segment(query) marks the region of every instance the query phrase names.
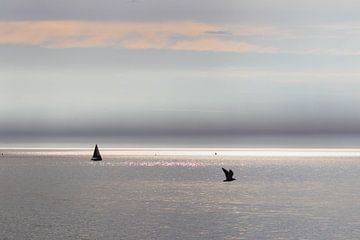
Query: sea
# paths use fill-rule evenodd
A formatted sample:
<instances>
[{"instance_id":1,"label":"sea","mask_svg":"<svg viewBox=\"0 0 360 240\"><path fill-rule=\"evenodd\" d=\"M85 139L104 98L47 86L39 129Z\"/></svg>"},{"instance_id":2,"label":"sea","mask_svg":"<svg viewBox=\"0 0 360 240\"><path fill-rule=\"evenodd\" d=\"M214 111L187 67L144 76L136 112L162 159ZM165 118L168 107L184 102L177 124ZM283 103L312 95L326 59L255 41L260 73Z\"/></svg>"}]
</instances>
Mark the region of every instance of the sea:
<instances>
[{"instance_id":1,"label":"sea","mask_svg":"<svg viewBox=\"0 0 360 240\"><path fill-rule=\"evenodd\" d=\"M54 148L39 148L19 149L0 149L0 240L40 239L77 239L81 240L110 239L145 239L164 240L187 239L249 239L253 240L284 239L348 240L360 238L360 149L274 149L252 148L243 149L227 148L198 148L194 149L184 148L173 149L155 148L100 149L104 161L96 162L90 161L94 149ZM236 181L223 183L224 175L222 168L233 170Z\"/></svg>"}]
</instances>

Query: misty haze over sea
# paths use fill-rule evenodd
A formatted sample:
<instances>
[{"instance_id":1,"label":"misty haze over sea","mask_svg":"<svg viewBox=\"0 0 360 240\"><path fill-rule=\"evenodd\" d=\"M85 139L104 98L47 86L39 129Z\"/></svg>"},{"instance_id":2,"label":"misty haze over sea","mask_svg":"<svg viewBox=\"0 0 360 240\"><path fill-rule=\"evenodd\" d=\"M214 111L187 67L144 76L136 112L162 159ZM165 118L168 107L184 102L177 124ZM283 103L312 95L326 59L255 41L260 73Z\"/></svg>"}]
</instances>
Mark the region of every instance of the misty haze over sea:
<instances>
[{"instance_id":1,"label":"misty haze over sea","mask_svg":"<svg viewBox=\"0 0 360 240\"><path fill-rule=\"evenodd\" d=\"M103 147L118 148L176 148L219 148L358 148L360 145L360 137L356 134L318 134L294 135L250 135L210 135L192 136L184 135L180 136L152 135L132 135L106 136L102 135L96 136L92 135L84 136L65 136L59 133L59 136L50 135L50 136L43 135L27 136L2 136L0 139L0 146L3 148L27 148L31 147L44 148L61 148L65 147L72 148L91 148L96 143Z\"/></svg>"}]
</instances>

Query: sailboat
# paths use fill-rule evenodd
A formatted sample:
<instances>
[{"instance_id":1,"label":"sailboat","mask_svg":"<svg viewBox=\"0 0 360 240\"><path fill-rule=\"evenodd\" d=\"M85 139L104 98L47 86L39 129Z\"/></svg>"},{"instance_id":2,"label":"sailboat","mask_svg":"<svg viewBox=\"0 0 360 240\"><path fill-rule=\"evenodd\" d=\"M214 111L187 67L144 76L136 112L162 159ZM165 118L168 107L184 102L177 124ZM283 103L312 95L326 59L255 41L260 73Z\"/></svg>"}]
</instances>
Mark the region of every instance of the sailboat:
<instances>
[{"instance_id":1,"label":"sailboat","mask_svg":"<svg viewBox=\"0 0 360 240\"><path fill-rule=\"evenodd\" d=\"M90 159L93 161L101 161L102 159L101 155L98 148L97 143L94 150L93 157Z\"/></svg>"}]
</instances>

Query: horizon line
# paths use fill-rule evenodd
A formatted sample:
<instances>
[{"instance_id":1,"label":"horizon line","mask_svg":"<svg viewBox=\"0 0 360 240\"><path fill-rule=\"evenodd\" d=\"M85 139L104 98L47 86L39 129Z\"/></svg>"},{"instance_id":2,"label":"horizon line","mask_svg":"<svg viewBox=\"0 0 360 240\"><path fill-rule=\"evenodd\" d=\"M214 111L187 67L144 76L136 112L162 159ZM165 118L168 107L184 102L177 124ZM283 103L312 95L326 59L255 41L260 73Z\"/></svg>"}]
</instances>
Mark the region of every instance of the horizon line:
<instances>
[{"instance_id":1,"label":"horizon line","mask_svg":"<svg viewBox=\"0 0 360 240\"><path fill-rule=\"evenodd\" d=\"M352 147L308 147L246 147L244 148L224 147L170 147L137 147L139 148L133 147L99 147L100 149L105 150L111 150L134 151L142 151L140 150L146 151L150 150L167 151L175 150L176 151L209 151L213 150L224 151L251 151L255 150L262 151L272 150L279 151L297 151L301 150L308 151L319 151L323 150L330 151L336 151L340 150L349 151L360 151L360 147L356 148ZM0 150L85 150L92 149L95 147L0 147Z\"/></svg>"}]
</instances>

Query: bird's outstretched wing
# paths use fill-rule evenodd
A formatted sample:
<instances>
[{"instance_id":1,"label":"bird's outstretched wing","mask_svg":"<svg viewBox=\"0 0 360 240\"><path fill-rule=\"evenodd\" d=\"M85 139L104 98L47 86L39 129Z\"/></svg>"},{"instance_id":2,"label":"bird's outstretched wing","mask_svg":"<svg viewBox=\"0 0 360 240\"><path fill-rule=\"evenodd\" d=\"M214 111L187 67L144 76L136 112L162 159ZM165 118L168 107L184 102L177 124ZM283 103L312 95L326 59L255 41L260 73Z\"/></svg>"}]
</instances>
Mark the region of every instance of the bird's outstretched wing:
<instances>
[{"instance_id":1,"label":"bird's outstretched wing","mask_svg":"<svg viewBox=\"0 0 360 240\"><path fill-rule=\"evenodd\" d=\"M229 172L229 171L223 168L222 169L226 177L228 176Z\"/></svg>"},{"instance_id":2,"label":"bird's outstretched wing","mask_svg":"<svg viewBox=\"0 0 360 240\"><path fill-rule=\"evenodd\" d=\"M229 170L229 177L232 178L234 173L233 172L230 168Z\"/></svg>"}]
</instances>

